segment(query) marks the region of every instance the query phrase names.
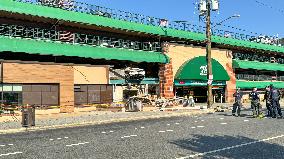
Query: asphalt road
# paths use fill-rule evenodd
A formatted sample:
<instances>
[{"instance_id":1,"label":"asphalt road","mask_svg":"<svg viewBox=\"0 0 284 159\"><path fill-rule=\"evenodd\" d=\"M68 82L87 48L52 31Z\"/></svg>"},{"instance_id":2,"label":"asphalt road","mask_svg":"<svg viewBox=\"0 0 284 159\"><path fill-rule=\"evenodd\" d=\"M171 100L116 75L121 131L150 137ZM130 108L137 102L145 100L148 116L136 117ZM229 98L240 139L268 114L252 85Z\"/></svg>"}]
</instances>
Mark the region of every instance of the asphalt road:
<instances>
[{"instance_id":1,"label":"asphalt road","mask_svg":"<svg viewBox=\"0 0 284 159\"><path fill-rule=\"evenodd\" d=\"M250 112L243 112L248 115L241 117L232 117L229 112L226 113L217 113L198 116L169 118L129 122L72 128L13 134L0 135L0 158L11 159L9 158L29 159L54 158L83 159L87 158L108 159L146 158L161 159L176 158L180 159L189 158L207 158L213 159L217 158L232 159L268 159L272 158L277 159L284 159L284 119L254 119L249 116Z\"/></svg>"}]
</instances>

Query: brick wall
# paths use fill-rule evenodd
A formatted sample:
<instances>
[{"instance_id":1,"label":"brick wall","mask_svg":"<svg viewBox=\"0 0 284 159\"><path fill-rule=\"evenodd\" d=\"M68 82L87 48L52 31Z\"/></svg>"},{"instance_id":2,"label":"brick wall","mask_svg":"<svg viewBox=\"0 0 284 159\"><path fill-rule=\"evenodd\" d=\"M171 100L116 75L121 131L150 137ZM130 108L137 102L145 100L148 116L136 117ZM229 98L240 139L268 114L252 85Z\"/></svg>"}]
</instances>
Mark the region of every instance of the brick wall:
<instances>
[{"instance_id":1,"label":"brick wall","mask_svg":"<svg viewBox=\"0 0 284 159\"><path fill-rule=\"evenodd\" d=\"M60 100L59 100L61 108L60 111L63 112L73 112L74 110L74 70L69 66L58 65L48 64L35 64L15 63L4 63L3 66L3 82L6 83L58 83L60 86Z\"/></svg>"},{"instance_id":2,"label":"brick wall","mask_svg":"<svg viewBox=\"0 0 284 159\"><path fill-rule=\"evenodd\" d=\"M161 64L159 70L159 75L160 85L159 83L160 89L160 96L162 97L169 98L173 98L174 96L173 88L174 84L173 85L174 80L173 71L172 63L172 59L170 59L170 63L168 64ZM165 43L162 45L163 49L163 53L168 55L169 51L169 44L167 43Z\"/></svg>"}]
</instances>

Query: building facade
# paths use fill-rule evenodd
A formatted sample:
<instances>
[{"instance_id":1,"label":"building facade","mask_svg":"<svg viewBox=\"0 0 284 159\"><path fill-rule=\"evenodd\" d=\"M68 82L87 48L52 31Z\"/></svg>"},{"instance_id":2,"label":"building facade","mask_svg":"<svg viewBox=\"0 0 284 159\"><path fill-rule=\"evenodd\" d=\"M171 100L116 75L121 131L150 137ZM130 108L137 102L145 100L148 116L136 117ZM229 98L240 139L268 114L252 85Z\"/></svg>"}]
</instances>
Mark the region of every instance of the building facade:
<instances>
[{"instance_id":1,"label":"building facade","mask_svg":"<svg viewBox=\"0 0 284 159\"><path fill-rule=\"evenodd\" d=\"M207 98L207 70L206 51L206 47L196 46L192 46L177 44L168 44L168 55L171 60L171 64L169 69L172 70L172 75L165 78L171 78L170 82L173 87L173 91L172 95L177 96L193 96L196 102L206 102ZM212 53L213 83L212 81L213 89L213 93L215 101L219 100L219 102L232 101L233 94L235 90L236 86L236 81L234 72L232 66L232 52L229 50L216 48L212 49Z\"/></svg>"},{"instance_id":2,"label":"building facade","mask_svg":"<svg viewBox=\"0 0 284 159\"><path fill-rule=\"evenodd\" d=\"M190 24L174 22L169 23L164 19L157 18L115 10L98 6L76 2L72 0L63 0L57 1L47 0L43 1L29 0L0 0L0 18L1 100L2 104L54 106L60 106L62 112L72 112L75 105L88 105L121 101L126 98L126 94L139 95L153 95L159 97L172 98L176 97L193 96L196 102L206 102L207 70L205 40L205 28ZM262 90L269 84L273 84L279 88L284 88L283 59L284 48L273 40L264 40L248 35L227 31L214 31L212 38L213 45L212 54L214 102L232 102L234 90L238 87L247 92L256 87ZM139 86L134 84L129 87L125 81L123 71L127 67L140 68L145 70L145 78Z\"/></svg>"}]
</instances>

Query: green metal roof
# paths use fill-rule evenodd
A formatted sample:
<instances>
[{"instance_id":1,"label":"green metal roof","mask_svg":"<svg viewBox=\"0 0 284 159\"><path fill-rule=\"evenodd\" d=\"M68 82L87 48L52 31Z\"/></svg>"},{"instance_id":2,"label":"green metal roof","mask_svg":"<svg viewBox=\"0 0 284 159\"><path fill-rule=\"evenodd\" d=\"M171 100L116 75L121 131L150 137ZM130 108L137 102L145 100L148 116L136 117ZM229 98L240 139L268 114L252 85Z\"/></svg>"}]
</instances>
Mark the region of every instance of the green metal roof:
<instances>
[{"instance_id":1,"label":"green metal roof","mask_svg":"<svg viewBox=\"0 0 284 159\"><path fill-rule=\"evenodd\" d=\"M60 56L73 56L80 57L97 59L116 60L124 60L136 62L151 62L164 63L168 63L169 60L167 56L161 53L155 52L140 51L128 50L124 49L112 48L96 47L76 44L74 45L66 43L54 42L50 42L39 40L28 39L12 38L0 36L0 52L4 51L17 52L23 52L33 54L49 55Z\"/></svg>"},{"instance_id":2,"label":"green metal roof","mask_svg":"<svg viewBox=\"0 0 284 159\"><path fill-rule=\"evenodd\" d=\"M207 61L205 56L198 56L200 57L196 57L183 64L179 69L176 74L175 79L182 80L207 80ZM218 81L227 81L230 79L229 76L227 72L219 62L214 59L212 59L212 66L213 76L213 80Z\"/></svg>"},{"instance_id":3,"label":"green metal roof","mask_svg":"<svg viewBox=\"0 0 284 159\"><path fill-rule=\"evenodd\" d=\"M273 84L274 87L279 88L284 88L284 82L271 82L263 81L265 82L259 81L236 81L236 87L241 88L245 89L244 88L250 89L255 88L262 88L262 89L271 84Z\"/></svg>"},{"instance_id":4,"label":"green metal roof","mask_svg":"<svg viewBox=\"0 0 284 159\"><path fill-rule=\"evenodd\" d=\"M131 31L143 32L144 33L159 35L176 37L195 40L205 40L205 35L196 33L194 33L172 29L165 29L160 27L152 26L131 22L102 17L103 16L90 15L85 13L81 13L72 11L68 11L57 8L50 7L26 3L16 2L12 0L0 0L0 10L16 13L42 17L47 18L57 19L71 22L75 22L84 24L89 25L93 25L113 28Z\"/></svg>"},{"instance_id":5,"label":"green metal roof","mask_svg":"<svg viewBox=\"0 0 284 159\"><path fill-rule=\"evenodd\" d=\"M271 45L260 43L252 42L244 40L240 40L236 39L223 37L217 36L213 36L212 38L212 42L214 42L218 44L222 44L226 45L242 47L254 49L269 51L279 52L280 53L284 53L284 47L282 47Z\"/></svg>"},{"instance_id":6,"label":"green metal roof","mask_svg":"<svg viewBox=\"0 0 284 159\"><path fill-rule=\"evenodd\" d=\"M252 61L238 60L233 60L233 67L236 68L249 69L262 70L279 71L284 71L284 64L271 63L265 62Z\"/></svg>"},{"instance_id":7,"label":"green metal roof","mask_svg":"<svg viewBox=\"0 0 284 159\"><path fill-rule=\"evenodd\" d=\"M198 41L205 41L205 34L196 33L185 31L164 28L155 26L151 26L137 23L124 21L93 15L89 15L89 14L70 11L63 10L58 8L54 8L50 7L37 5L26 3L16 2L12 0L0 0L0 10L16 13L29 15L55 19L72 22L79 23L87 25L93 25L131 31L140 32L156 35L184 39ZM284 47L280 47L276 46L240 40L235 39L216 36L212 36L212 42L219 44L249 48L284 53Z\"/></svg>"}]
</instances>

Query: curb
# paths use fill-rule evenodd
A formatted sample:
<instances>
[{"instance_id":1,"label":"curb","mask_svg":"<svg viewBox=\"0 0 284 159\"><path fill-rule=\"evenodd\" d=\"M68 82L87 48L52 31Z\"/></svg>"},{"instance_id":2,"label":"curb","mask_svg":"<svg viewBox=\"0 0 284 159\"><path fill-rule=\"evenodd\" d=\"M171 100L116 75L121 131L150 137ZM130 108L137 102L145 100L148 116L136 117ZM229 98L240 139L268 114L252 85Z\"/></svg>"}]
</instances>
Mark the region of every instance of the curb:
<instances>
[{"instance_id":1,"label":"curb","mask_svg":"<svg viewBox=\"0 0 284 159\"><path fill-rule=\"evenodd\" d=\"M116 119L105 120L99 121L86 122L67 124L60 125L46 126L37 127L27 128L10 129L6 130L0 130L0 135L6 134L10 134L24 132L32 132L39 131L50 130L66 128L72 128L86 126L97 125L106 124L123 122L134 121L144 120L151 119L155 119L166 118L184 116L199 115L203 114L212 113L215 111L213 110L201 110L197 112L189 112L175 113L162 115L152 116L148 116L134 117L130 118L128 117Z\"/></svg>"}]
</instances>

